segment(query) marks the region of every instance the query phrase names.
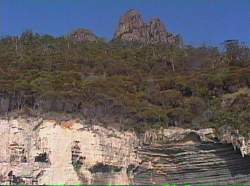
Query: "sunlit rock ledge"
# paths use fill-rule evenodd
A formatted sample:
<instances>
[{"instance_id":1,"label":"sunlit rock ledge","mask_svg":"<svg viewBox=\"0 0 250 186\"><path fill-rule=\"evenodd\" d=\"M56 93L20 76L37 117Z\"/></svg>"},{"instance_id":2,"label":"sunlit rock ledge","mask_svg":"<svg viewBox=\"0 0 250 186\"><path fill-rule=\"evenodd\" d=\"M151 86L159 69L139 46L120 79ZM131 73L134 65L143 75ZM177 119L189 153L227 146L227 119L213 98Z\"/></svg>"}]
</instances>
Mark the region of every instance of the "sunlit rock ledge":
<instances>
[{"instance_id":1,"label":"sunlit rock ledge","mask_svg":"<svg viewBox=\"0 0 250 186\"><path fill-rule=\"evenodd\" d=\"M221 181L221 183L249 183L250 165L249 157L242 158L240 152L243 156L249 154L249 142L232 129L226 128L221 129L219 135L212 129L190 130L192 129L173 128L154 130L149 130L142 134L136 134L133 130L129 131L123 131L113 128L104 127L99 123L95 124L88 124L84 119L72 119L61 121L54 119L46 119L41 117L21 116L0 118L0 134L1 138L0 143L1 147L0 158L0 184L77 184L81 183L102 184L147 184L178 183L200 183L194 178L203 174L204 178L202 183L208 183L213 179ZM227 169L227 165L235 167L234 172L238 170L237 166L240 162L249 167L244 173L232 174L230 169ZM218 169L224 173L220 177L212 175L212 171ZM229 146L218 143L232 143L235 149L239 148L241 152L235 151ZM225 159L225 154L233 160ZM182 174L187 176L182 177Z\"/></svg>"}]
</instances>

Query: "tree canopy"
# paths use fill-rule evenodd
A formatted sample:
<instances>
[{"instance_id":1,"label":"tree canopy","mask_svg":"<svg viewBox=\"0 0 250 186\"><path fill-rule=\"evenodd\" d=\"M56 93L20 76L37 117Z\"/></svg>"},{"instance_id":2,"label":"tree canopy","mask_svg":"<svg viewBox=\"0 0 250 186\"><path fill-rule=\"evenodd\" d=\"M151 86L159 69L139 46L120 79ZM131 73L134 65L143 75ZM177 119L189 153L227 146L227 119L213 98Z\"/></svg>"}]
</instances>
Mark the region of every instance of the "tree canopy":
<instances>
[{"instance_id":1,"label":"tree canopy","mask_svg":"<svg viewBox=\"0 0 250 186\"><path fill-rule=\"evenodd\" d=\"M197 47L187 46L183 47L160 45L142 45L138 43L108 42L101 40L97 42L76 42L66 37L55 37L48 35L40 35L27 30L19 37L5 37L0 40L0 72L1 112L19 109L26 106L35 109L41 109L46 112L52 111L63 112L79 112L86 117L109 121L120 121L136 128L167 126L188 126L195 127L219 125L225 121L231 120L238 116L243 115L241 123L249 124L250 112L250 100L242 96L236 99L244 99L246 105L243 110L231 111L222 108L223 95L230 94L250 85L250 49L238 41L226 41L223 52L216 47L205 46ZM244 104L240 101L236 104Z\"/></svg>"}]
</instances>

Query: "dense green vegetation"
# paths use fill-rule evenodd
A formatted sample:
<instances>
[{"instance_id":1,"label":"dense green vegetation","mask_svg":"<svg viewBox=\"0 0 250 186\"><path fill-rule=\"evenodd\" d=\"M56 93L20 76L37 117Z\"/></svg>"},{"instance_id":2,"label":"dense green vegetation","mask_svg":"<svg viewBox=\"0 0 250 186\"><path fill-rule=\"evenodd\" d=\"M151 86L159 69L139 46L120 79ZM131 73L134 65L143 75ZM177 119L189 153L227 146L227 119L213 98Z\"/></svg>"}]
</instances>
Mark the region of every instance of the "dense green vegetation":
<instances>
[{"instance_id":1,"label":"dense green vegetation","mask_svg":"<svg viewBox=\"0 0 250 186\"><path fill-rule=\"evenodd\" d=\"M148 127L175 126L198 128L209 126L220 126L226 124L232 125L245 132L250 123L250 94L246 91L241 94L236 94L239 90L250 86L250 49L237 41L225 41L223 51L215 47L202 46L198 47L187 46L182 48L162 45L149 45L145 46L133 43L109 42L102 41L85 43L78 43L63 37L57 38L47 35L42 36L29 32L24 32L21 37L5 37L0 40L0 73L1 111L8 111L28 107L46 112L50 111L76 113L82 113L86 118L101 120L105 122L119 122L124 123L126 127L133 127L140 131ZM223 106L225 95L232 95L231 104Z\"/></svg>"}]
</instances>

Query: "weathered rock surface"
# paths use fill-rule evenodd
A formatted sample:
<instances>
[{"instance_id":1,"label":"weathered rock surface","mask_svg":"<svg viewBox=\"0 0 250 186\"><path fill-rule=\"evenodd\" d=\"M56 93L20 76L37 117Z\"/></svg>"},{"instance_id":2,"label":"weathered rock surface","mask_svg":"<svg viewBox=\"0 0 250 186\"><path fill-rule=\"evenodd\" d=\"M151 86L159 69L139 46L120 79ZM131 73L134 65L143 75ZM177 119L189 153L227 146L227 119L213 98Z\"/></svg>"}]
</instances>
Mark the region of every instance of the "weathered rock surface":
<instances>
[{"instance_id":1,"label":"weathered rock surface","mask_svg":"<svg viewBox=\"0 0 250 186\"><path fill-rule=\"evenodd\" d=\"M46 184L56 184L63 183L68 184L87 183L91 183L95 182L95 178L107 166L111 168L108 170L109 176L115 178L102 178L102 182L116 183L116 181L123 183L128 183L125 169L130 165L137 166L140 160L134 150L134 148L138 142L136 136L131 132L125 132L123 133L97 126L89 126L81 124L80 121L71 121L59 123L53 120L45 120L33 118L26 119L20 118L15 119L2 119L0 123L1 140L0 142L2 149L0 155L0 174L2 178L1 184L7 183ZM118 171L112 173L113 169Z\"/></svg>"},{"instance_id":2,"label":"weathered rock surface","mask_svg":"<svg viewBox=\"0 0 250 186\"><path fill-rule=\"evenodd\" d=\"M243 158L239 151L234 151L232 145L213 142L214 137L214 129L209 129L195 130L176 128L172 128L156 130L150 130L140 136L136 135L133 131L122 131L112 128L106 128L99 125L91 125L81 119L74 119L62 121L27 116L23 117L0 118L0 134L1 138L0 143L1 148L0 155L0 184L77 184L81 183L104 184L141 184L186 183L200 184L205 183L223 184L236 183L250 183L250 158L247 156ZM248 152L250 146L246 146Z\"/></svg>"},{"instance_id":3,"label":"weathered rock surface","mask_svg":"<svg viewBox=\"0 0 250 186\"><path fill-rule=\"evenodd\" d=\"M73 41L78 42L96 42L98 39L98 37L91 31L87 29L77 29L77 30L72 33L71 33L70 37Z\"/></svg>"},{"instance_id":4,"label":"weathered rock surface","mask_svg":"<svg viewBox=\"0 0 250 186\"><path fill-rule=\"evenodd\" d=\"M131 42L136 42L150 44L162 43L167 44L180 44L180 42L181 38L177 35L167 32L166 28L163 22L158 18L152 20L148 23L145 23L142 16L138 11L134 10L130 10L121 18L118 29L115 34L114 39L115 40L119 40Z\"/></svg>"},{"instance_id":5,"label":"weathered rock surface","mask_svg":"<svg viewBox=\"0 0 250 186\"><path fill-rule=\"evenodd\" d=\"M227 126L222 126L219 130L219 136L218 136L221 142L224 143L228 144L232 144L234 148L235 151L236 149L236 148L240 150L242 156L249 155L250 153L250 139L248 139L245 137L239 134L239 131L236 129L231 128L233 127Z\"/></svg>"},{"instance_id":6,"label":"weathered rock surface","mask_svg":"<svg viewBox=\"0 0 250 186\"><path fill-rule=\"evenodd\" d=\"M172 144L161 144L163 145L152 144L148 146L143 146L140 150L140 158L146 161L138 168L133 180L135 184L159 184L166 183L185 184L189 183L193 185L198 184L209 184L218 185L222 184L224 185L236 183L250 183L250 177L249 179L250 172L249 168L250 164L250 158L248 157L243 158L238 154L240 153L233 150L231 145L225 145L217 143L205 143L189 144L176 143Z\"/></svg>"}]
</instances>

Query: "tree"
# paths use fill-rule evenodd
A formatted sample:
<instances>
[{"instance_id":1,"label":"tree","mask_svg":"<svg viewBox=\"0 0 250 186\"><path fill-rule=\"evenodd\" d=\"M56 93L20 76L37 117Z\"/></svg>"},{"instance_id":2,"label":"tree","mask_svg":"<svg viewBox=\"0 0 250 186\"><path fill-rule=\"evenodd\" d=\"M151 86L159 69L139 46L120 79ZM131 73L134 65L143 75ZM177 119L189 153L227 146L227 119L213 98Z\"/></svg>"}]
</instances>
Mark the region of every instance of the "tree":
<instances>
[{"instance_id":1,"label":"tree","mask_svg":"<svg viewBox=\"0 0 250 186\"><path fill-rule=\"evenodd\" d=\"M224 42L225 56L226 60L228 63L229 64L244 64L249 62L250 56L250 50L245 44L240 42L237 40L227 40Z\"/></svg>"},{"instance_id":2,"label":"tree","mask_svg":"<svg viewBox=\"0 0 250 186\"><path fill-rule=\"evenodd\" d=\"M166 58L167 62L169 62L171 66L172 71L175 72L176 70L176 64L179 60L181 58L185 56L186 55L185 51L179 48L180 47L173 46L171 47L169 47L166 51Z\"/></svg>"}]
</instances>

